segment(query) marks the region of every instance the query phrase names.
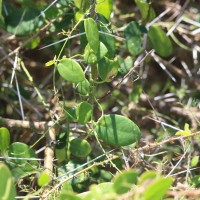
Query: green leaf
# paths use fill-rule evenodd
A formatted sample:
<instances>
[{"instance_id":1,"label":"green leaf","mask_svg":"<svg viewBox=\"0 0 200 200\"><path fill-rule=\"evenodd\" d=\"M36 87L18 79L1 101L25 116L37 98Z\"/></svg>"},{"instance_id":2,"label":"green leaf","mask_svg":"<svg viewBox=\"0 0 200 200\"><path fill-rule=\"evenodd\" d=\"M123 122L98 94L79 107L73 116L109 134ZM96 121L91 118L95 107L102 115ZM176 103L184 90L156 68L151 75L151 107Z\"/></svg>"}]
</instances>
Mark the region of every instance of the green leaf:
<instances>
[{"instance_id":1,"label":"green leaf","mask_svg":"<svg viewBox=\"0 0 200 200\"><path fill-rule=\"evenodd\" d=\"M129 56L124 59L120 57L116 58L118 59L119 67L119 72L122 74L126 74L133 66L133 61L131 57L132 56Z\"/></svg>"},{"instance_id":2,"label":"green leaf","mask_svg":"<svg viewBox=\"0 0 200 200\"><path fill-rule=\"evenodd\" d=\"M100 45L98 50L96 54L91 48L89 44L85 47L84 55L84 59L87 63L92 64L96 63L105 56L108 51L105 45L101 42L100 41Z\"/></svg>"},{"instance_id":3,"label":"green leaf","mask_svg":"<svg viewBox=\"0 0 200 200\"><path fill-rule=\"evenodd\" d=\"M40 41L40 37L34 37L33 39L28 42L25 46L26 48L30 49L34 49L39 45Z\"/></svg>"},{"instance_id":4,"label":"green leaf","mask_svg":"<svg viewBox=\"0 0 200 200\"><path fill-rule=\"evenodd\" d=\"M189 128L189 124L186 123L184 126L184 130L182 131L177 131L175 135L176 135L179 136L177 135L186 136L190 136L192 133L190 129Z\"/></svg>"},{"instance_id":5,"label":"green leaf","mask_svg":"<svg viewBox=\"0 0 200 200\"><path fill-rule=\"evenodd\" d=\"M3 28L4 26L4 18L2 14L2 0L0 0L0 28Z\"/></svg>"},{"instance_id":6,"label":"green leaf","mask_svg":"<svg viewBox=\"0 0 200 200\"><path fill-rule=\"evenodd\" d=\"M15 159L13 159L12 162L10 162L8 163L16 179L22 176L23 176L34 173L37 171L38 163L36 160L26 160L30 158L30 159L37 158L37 156L33 150L27 145L23 143L19 142L15 142L10 145L8 150L8 154L10 157L17 158ZM20 159L16 159L18 158L20 158ZM25 158L24 160L22 159Z\"/></svg>"},{"instance_id":7,"label":"green leaf","mask_svg":"<svg viewBox=\"0 0 200 200\"><path fill-rule=\"evenodd\" d=\"M148 32L148 36L150 40L150 43L155 50L158 55L165 57L170 56L173 52L173 47L170 39L160 27L155 25L156 26L151 26Z\"/></svg>"},{"instance_id":8,"label":"green leaf","mask_svg":"<svg viewBox=\"0 0 200 200\"><path fill-rule=\"evenodd\" d=\"M34 8L27 8L25 9L12 7L12 8L7 9L9 10L8 15L5 16L5 22L6 30L10 33L14 34L18 36L24 36L29 35L33 33L42 26L42 25L44 21L42 17L37 17L40 15L40 11Z\"/></svg>"},{"instance_id":9,"label":"green leaf","mask_svg":"<svg viewBox=\"0 0 200 200\"><path fill-rule=\"evenodd\" d=\"M76 22L78 22L82 19L84 18L85 14L83 11L79 10L79 11L75 13L75 18Z\"/></svg>"},{"instance_id":10,"label":"green leaf","mask_svg":"<svg viewBox=\"0 0 200 200\"><path fill-rule=\"evenodd\" d=\"M115 177L113 181L114 183L114 189L117 194L123 194L131 190L132 187L133 189L133 187L137 182L138 173L134 170L128 170L130 171L125 171L119 174Z\"/></svg>"},{"instance_id":11,"label":"green leaf","mask_svg":"<svg viewBox=\"0 0 200 200\"><path fill-rule=\"evenodd\" d=\"M80 200L80 198L79 198L74 194L73 189L70 183L69 182L65 182L62 186L62 188L60 192L59 198L57 199L62 200L68 200L66 199L71 200Z\"/></svg>"},{"instance_id":12,"label":"green leaf","mask_svg":"<svg viewBox=\"0 0 200 200\"><path fill-rule=\"evenodd\" d=\"M76 174L76 173L81 171L84 170L83 164L86 162L84 162L79 158L77 159L70 159L68 163L66 165L62 165L59 167L58 168L58 176L60 176L64 175L66 177L70 177ZM81 183L82 183L90 178L87 174L83 173L80 174L75 176L77 178L71 179L70 178L70 182L73 186L78 184ZM62 181L62 178L61 179Z\"/></svg>"},{"instance_id":13,"label":"green leaf","mask_svg":"<svg viewBox=\"0 0 200 200\"><path fill-rule=\"evenodd\" d=\"M81 140L83 139L75 138L77 139L72 139L74 140L70 141L70 152L74 155L78 157L84 157L88 155L89 153L90 155L91 149L92 151L90 144L85 140Z\"/></svg>"},{"instance_id":14,"label":"green leaf","mask_svg":"<svg viewBox=\"0 0 200 200\"><path fill-rule=\"evenodd\" d=\"M79 9L85 12L89 7L89 1L87 0L74 0L75 6Z\"/></svg>"},{"instance_id":15,"label":"green leaf","mask_svg":"<svg viewBox=\"0 0 200 200\"><path fill-rule=\"evenodd\" d=\"M1 163L0 166L0 175L1 179L0 184L0 196L2 200L15 200L16 195L16 191L12 175L9 169L6 165Z\"/></svg>"},{"instance_id":16,"label":"green leaf","mask_svg":"<svg viewBox=\"0 0 200 200\"><path fill-rule=\"evenodd\" d=\"M111 28L111 24L110 26L109 21L107 21L103 15L99 14L98 15L98 19L101 23L100 22L98 27L101 32L99 37L101 42L105 45L108 50L107 57L109 58L113 58L115 54L115 37L109 35L107 34L112 34Z\"/></svg>"},{"instance_id":17,"label":"green leaf","mask_svg":"<svg viewBox=\"0 0 200 200\"><path fill-rule=\"evenodd\" d=\"M0 152L3 152L1 153L5 152L10 144L10 133L8 129L4 127L0 128Z\"/></svg>"},{"instance_id":18,"label":"green leaf","mask_svg":"<svg viewBox=\"0 0 200 200\"><path fill-rule=\"evenodd\" d=\"M118 62L116 61L109 60L109 59L105 57L106 58L101 59L98 63L98 70L100 78L104 81L108 82L112 81L114 77L115 77L118 71Z\"/></svg>"},{"instance_id":19,"label":"green leaf","mask_svg":"<svg viewBox=\"0 0 200 200\"><path fill-rule=\"evenodd\" d=\"M50 178L49 174L48 174L44 172L42 173L41 173L37 181L38 185L41 187L46 185L50 182Z\"/></svg>"},{"instance_id":20,"label":"green leaf","mask_svg":"<svg viewBox=\"0 0 200 200\"><path fill-rule=\"evenodd\" d=\"M73 83L76 83L81 82L85 80L85 76L83 71L81 67L77 62L72 59L69 59L63 58L60 62L57 67L58 67L58 71L62 78Z\"/></svg>"},{"instance_id":21,"label":"green leaf","mask_svg":"<svg viewBox=\"0 0 200 200\"><path fill-rule=\"evenodd\" d=\"M200 175L195 175L191 178L190 182L195 188L199 188L200 186Z\"/></svg>"},{"instance_id":22,"label":"green leaf","mask_svg":"<svg viewBox=\"0 0 200 200\"><path fill-rule=\"evenodd\" d=\"M191 161L191 165L190 163L191 167L196 167L198 164L199 160L199 156L194 156Z\"/></svg>"},{"instance_id":23,"label":"green leaf","mask_svg":"<svg viewBox=\"0 0 200 200\"><path fill-rule=\"evenodd\" d=\"M66 147L62 148L63 149L59 148L60 149L56 148L55 150L55 153L57 161L59 164L63 162L63 161L67 161L68 159L68 153L67 155L68 152Z\"/></svg>"},{"instance_id":24,"label":"green leaf","mask_svg":"<svg viewBox=\"0 0 200 200\"><path fill-rule=\"evenodd\" d=\"M171 177L166 178L160 177L160 178L152 183L146 187L144 193L143 192L144 198L144 200L150 200L154 199L155 200L159 200L163 198L166 194L168 190L172 184L173 181Z\"/></svg>"},{"instance_id":25,"label":"green leaf","mask_svg":"<svg viewBox=\"0 0 200 200\"><path fill-rule=\"evenodd\" d=\"M126 43L126 47L131 54L135 56L139 54L143 50L142 45L141 32L140 30L141 28L137 22L133 21L134 22L130 22L125 29L124 33L125 35Z\"/></svg>"},{"instance_id":26,"label":"green leaf","mask_svg":"<svg viewBox=\"0 0 200 200\"><path fill-rule=\"evenodd\" d=\"M92 50L96 53L98 52L99 46L100 45L99 38L99 34L97 25L95 21L91 18L86 18L84 22L84 26L86 34L87 39L90 46Z\"/></svg>"},{"instance_id":27,"label":"green leaf","mask_svg":"<svg viewBox=\"0 0 200 200\"><path fill-rule=\"evenodd\" d=\"M62 191L59 196L59 200L83 200L81 198L77 196L74 192L70 191L65 191L67 190L63 191Z\"/></svg>"},{"instance_id":28,"label":"green leaf","mask_svg":"<svg viewBox=\"0 0 200 200\"><path fill-rule=\"evenodd\" d=\"M103 140L105 143L116 146L124 146L129 145L133 143L138 141L141 135L140 130L136 124L129 119L120 115L111 114L109 115L105 115L100 118L97 123L96 126L95 130L97 134L99 139Z\"/></svg>"},{"instance_id":29,"label":"green leaf","mask_svg":"<svg viewBox=\"0 0 200 200\"><path fill-rule=\"evenodd\" d=\"M96 12L102 14L108 21L110 18L110 16L112 12L113 8L113 0L107 0L101 1L103 0L97 0L96 3Z\"/></svg>"},{"instance_id":30,"label":"green leaf","mask_svg":"<svg viewBox=\"0 0 200 200\"><path fill-rule=\"evenodd\" d=\"M146 0L135 0L136 5L139 7L142 17L143 20L151 21L155 18L156 14L155 16L155 11L153 9Z\"/></svg>"},{"instance_id":31,"label":"green leaf","mask_svg":"<svg viewBox=\"0 0 200 200\"><path fill-rule=\"evenodd\" d=\"M116 194L113 190L113 183L109 182L104 182L106 183L101 183L97 185L92 185L90 188L90 196L92 196L91 200L92 199L97 200L102 200L102 196L103 194L103 199L111 200L115 200L116 198Z\"/></svg>"},{"instance_id":32,"label":"green leaf","mask_svg":"<svg viewBox=\"0 0 200 200\"><path fill-rule=\"evenodd\" d=\"M77 88L78 92L82 95L86 95L89 94L90 90L90 84L88 80L86 78L85 80L79 83L78 84Z\"/></svg>"},{"instance_id":33,"label":"green leaf","mask_svg":"<svg viewBox=\"0 0 200 200\"><path fill-rule=\"evenodd\" d=\"M158 178L159 174L158 174L154 171L146 171L148 172L144 172L139 178L138 181L138 185L140 185L144 183L145 186L145 181L147 181L149 183L156 179L157 176Z\"/></svg>"},{"instance_id":34,"label":"green leaf","mask_svg":"<svg viewBox=\"0 0 200 200\"><path fill-rule=\"evenodd\" d=\"M76 111L77 118L79 123L84 125L85 124L89 121L90 121L93 109L93 106L90 104L86 102L82 102L77 106Z\"/></svg>"}]
</instances>

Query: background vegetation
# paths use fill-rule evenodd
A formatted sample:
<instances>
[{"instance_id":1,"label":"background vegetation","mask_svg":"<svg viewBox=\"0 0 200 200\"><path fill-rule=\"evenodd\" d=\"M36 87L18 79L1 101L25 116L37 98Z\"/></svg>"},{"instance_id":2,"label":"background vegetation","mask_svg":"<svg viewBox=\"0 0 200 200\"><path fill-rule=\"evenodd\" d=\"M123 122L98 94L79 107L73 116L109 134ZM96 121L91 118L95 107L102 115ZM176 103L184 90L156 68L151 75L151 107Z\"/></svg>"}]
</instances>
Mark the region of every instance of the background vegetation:
<instances>
[{"instance_id":1,"label":"background vegetation","mask_svg":"<svg viewBox=\"0 0 200 200\"><path fill-rule=\"evenodd\" d=\"M200 60L199 56L200 48L200 8L198 0L177 1L115 0L51 0L0 0L0 117L0 174L1 178L0 187L0 199L48 199L106 199L142 199L146 200L155 199L200 199L199 149L200 92Z\"/></svg>"}]
</instances>

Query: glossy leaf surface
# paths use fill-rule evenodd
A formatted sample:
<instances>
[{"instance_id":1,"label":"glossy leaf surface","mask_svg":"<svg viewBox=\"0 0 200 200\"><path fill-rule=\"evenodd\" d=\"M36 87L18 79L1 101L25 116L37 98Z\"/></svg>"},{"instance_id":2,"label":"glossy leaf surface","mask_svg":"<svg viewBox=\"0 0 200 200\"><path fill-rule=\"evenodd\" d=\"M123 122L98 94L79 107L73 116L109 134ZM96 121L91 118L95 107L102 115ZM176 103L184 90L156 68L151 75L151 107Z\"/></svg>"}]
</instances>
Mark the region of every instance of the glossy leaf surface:
<instances>
[{"instance_id":1,"label":"glossy leaf surface","mask_svg":"<svg viewBox=\"0 0 200 200\"><path fill-rule=\"evenodd\" d=\"M148 32L148 36L150 40L150 43L155 50L157 54L159 54L161 56L166 57L171 55L173 51L173 47L170 39L162 29L158 26L151 26Z\"/></svg>"},{"instance_id":2,"label":"glossy leaf surface","mask_svg":"<svg viewBox=\"0 0 200 200\"><path fill-rule=\"evenodd\" d=\"M97 123L96 128L95 130L99 138L100 139L104 141L105 143L116 146L124 146L129 145L139 140L141 134L139 129L137 125L129 119L120 115L111 114L109 115L105 115L100 118Z\"/></svg>"},{"instance_id":3,"label":"glossy leaf surface","mask_svg":"<svg viewBox=\"0 0 200 200\"><path fill-rule=\"evenodd\" d=\"M99 34L97 25L95 21L91 18L86 18L84 22L84 26L86 34L87 39L90 46L92 50L96 53L98 52L99 46L100 45L99 38Z\"/></svg>"},{"instance_id":4,"label":"glossy leaf surface","mask_svg":"<svg viewBox=\"0 0 200 200\"><path fill-rule=\"evenodd\" d=\"M76 83L81 82L85 80L85 76L83 71L81 67L77 62L72 59L69 59L63 58L60 62L57 67L58 67L58 71L62 78L73 83Z\"/></svg>"},{"instance_id":5,"label":"glossy leaf surface","mask_svg":"<svg viewBox=\"0 0 200 200\"><path fill-rule=\"evenodd\" d=\"M0 152L5 152L10 144L10 133L8 129L4 127L0 128Z\"/></svg>"}]
</instances>

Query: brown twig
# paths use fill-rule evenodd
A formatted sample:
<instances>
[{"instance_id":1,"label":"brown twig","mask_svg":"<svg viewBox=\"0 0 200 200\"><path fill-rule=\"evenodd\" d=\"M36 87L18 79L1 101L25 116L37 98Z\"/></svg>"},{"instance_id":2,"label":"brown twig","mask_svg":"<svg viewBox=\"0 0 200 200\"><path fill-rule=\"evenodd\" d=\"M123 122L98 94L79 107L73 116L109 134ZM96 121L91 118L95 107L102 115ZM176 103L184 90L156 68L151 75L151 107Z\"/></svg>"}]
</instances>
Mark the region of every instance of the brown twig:
<instances>
[{"instance_id":1,"label":"brown twig","mask_svg":"<svg viewBox=\"0 0 200 200\"><path fill-rule=\"evenodd\" d=\"M38 131L43 131L52 126L55 123L52 121L46 122L42 121L38 122L29 121L25 121L19 120L11 119L0 117L0 126L6 126L7 128L16 129L23 129L21 128L28 130L37 130L37 131L38 134L42 134L43 133L39 132Z\"/></svg>"},{"instance_id":2,"label":"brown twig","mask_svg":"<svg viewBox=\"0 0 200 200\"><path fill-rule=\"evenodd\" d=\"M44 187L44 191L43 189L41 197L42 200L46 200L46 194L50 189L51 188L50 185L51 183L52 185L53 175L53 166L54 154L55 146L54 142L56 139L56 134L59 130L59 127L55 127L57 126L50 128L47 134L46 135L46 146L44 154L44 173L48 174L50 177L50 184Z\"/></svg>"}]
</instances>

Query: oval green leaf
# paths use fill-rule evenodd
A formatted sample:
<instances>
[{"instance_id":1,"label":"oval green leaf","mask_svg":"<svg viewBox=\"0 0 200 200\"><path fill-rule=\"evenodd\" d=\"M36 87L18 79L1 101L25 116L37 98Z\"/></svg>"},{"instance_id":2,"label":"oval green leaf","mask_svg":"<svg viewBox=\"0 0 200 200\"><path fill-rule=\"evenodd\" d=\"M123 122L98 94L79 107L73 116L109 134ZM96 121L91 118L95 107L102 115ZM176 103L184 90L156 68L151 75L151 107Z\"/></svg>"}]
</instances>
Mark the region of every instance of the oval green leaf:
<instances>
[{"instance_id":1,"label":"oval green leaf","mask_svg":"<svg viewBox=\"0 0 200 200\"><path fill-rule=\"evenodd\" d=\"M130 22L127 26L124 32L126 41L126 47L131 54L135 56L139 54L143 50L142 45L141 33L139 24L137 22L133 21L134 22Z\"/></svg>"},{"instance_id":2,"label":"oval green leaf","mask_svg":"<svg viewBox=\"0 0 200 200\"><path fill-rule=\"evenodd\" d=\"M77 62L72 59L69 59L63 58L60 62L57 67L58 67L58 71L62 78L73 83L76 83L81 82L85 80L85 76L83 71L81 67Z\"/></svg>"},{"instance_id":3,"label":"oval green leaf","mask_svg":"<svg viewBox=\"0 0 200 200\"><path fill-rule=\"evenodd\" d=\"M91 119L92 112L93 110L93 106L90 104L86 102L82 102L77 106L76 111L77 118L79 123L84 125L85 124Z\"/></svg>"},{"instance_id":4,"label":"oval green leaf","mask_svg":"<svg viewBox=\"0 0 200 200\"><path fill-rule=\"evenodd\" d=\"M116 199L116 195L114 191L113 190L113 183L111 182L103 182L105 183L101 183L97 185L91 185L90 188L90 196L94 197L92 198L91 199L98 200L102 199L112 200ZM91 198L84 198L86 199L90 199ZM103 198L102 197L103 194Z\"/></svg>"},{"instance_id":5,"label":"oval green leaf","mask_svg":"<svg viewBox=\"0 0 200 200\"><path fill-rule=\"evenodd\" d=\"M110 16L112 12L113 8L113 0L107 0L101 1L103 0L97 0L96 3L97 4L96 7L96 11L101 14L108 20L110 19Z\"/></svg>"},{"instance_id":6,"label":"oval green leaf","mask_svg":"<svg viewBox=\"0 0 200 200\"><path fill-rule=\"evenodd\" d=\"M150 3L145 0L135 0L136 5L139 7L142 17L142 19L148 21L152 21L155 17L155 15L156 17L155 12L151 6Z\"/></svg>"},{"instance_id":7,"label":"oval green leaf","mask_svg":"<svg viewBox=\"0 0 200 200\"><path fill-rule=\"evenodd\" d=\"M133 188L133 186L137 183L137 179L138 175L136 171L134 170L131 170L127 171L122 172L124 173L119 174L115 177L113 181L114 183L114 189L117 194L123 194L127 192Z\"/></svg>"},{"instance_id":8,"label":"oval green leaf","mask_svg":"<svg viewBox=\"0 0 200 200\"><path fill-rule=\"evenodd\" d=\"M41 15L40 17L40 11L34 8L27 8L25 9L13 7L9 7L8 10L8 14L5 18L5 20L6 30L10 33L14 34L18 36L22 36L29 35L35 32L42 25L44 21L42 17Z\"/></svg>"},{"instance_id":9,"label":"oval green leaf","mask_svg":"<svg viewBox=\"0 0 200 200\"><path fill-rule=\"evenodd\" d=\"M85 95L89 94L90 90L90 84L88 80L86 78L85 80L79 83L78 82L77 90L81 95Z\"/></svg>"},{"instance_id":10,"label":"oval green leaf","mask_svg":"<svg viewBox=\"0 0 200 200\"><path fill-rule=\"evenodd\" d=\"M13 159L12 162L9 163L10 168L16 172L15 176L18 177L19 177L25 174L26 173L35 173L35 172L37 169L38 165L38 161L34 160L30 160L32 159L35 158L37 158L37 156L33 150L27 145L23 143L19 142L15 142L10 145L8 150L8 154L11 158L12 157L17 159ZM31 158L28 161L27 159ZM22 158L20 159L17 158Z\"/></svg>"},{"instance_id":11,"label":"oval green leaf","mask_svg":"<svg viewBox=\"0 0 200 200\"><path fill-rule=\"evenodd\" d=\"M148 36L150 40L150 43L155 50L158 55L165 57L170 56L173 52L173 47L170 39L162 29L158 26L151 26L148 32Z\"/></svg>"},{"instance_id":12,"label":"oval green leaf","mask_svg":"<svg viewBox=\"0 0 200 200\"><path fill-rule=\"evenodd\" d=\"M91 18L86 18L84 22L84 26L86 34L87 39L90 46L92 50L96 53L98 52L99 46L100 45L99 38L99 34L97 25L95 21Z\"/></svg>"},{"instance_id":13,"label":"oval green leaf","mask_svg":"<svg viewBox=\"0 0 200 200\"><path fill-rule=\"evenodd\" d=\"M138 181L138 185L145 184L145 182L148 182L149 183L153 181L153 180L157 180L155 179L160 175L158 174L154 171L148 171L146 172L145 172L140 176Z\"/></svg>"},{"instance_id":14,"label":"oval green leaf","mask_svg":"<svg viewBox=\"0 0 200 200\"><path fill-rule=\"evenodd\" d=\"M10 133L8 129L4 127L0 128L0 152L5 152L10 144Z\"/></svg>"},{"instance_id":15,"label":"oval green leaf","mask_svg":"<svg viewBox=\"0 0 200 200\"><path fill-rule=\"evenodd\" d=\"M119 146L126 146L138 141L141 135L140 130L136 124L129 119L125 117L120 115L111 114L109 115L105 115L98 120L95 130L98 136L98 138L102 140L106 143L110 145Z\"/></svg>"},{"instance_id":16,"label":"oval green leaf","mask_svg":"<svg viewBox=\"0 0 200 200\"><path fill-rule=\"evenodd\" d=\"M87 63L92 64L96 63L106 55L108 51L105 45L101 42L100 41L100 45L96 54L91 48L89 44L85 47L84 55L84 59Z\"/></svg>"},{"instance_id":17,"label":"oval green leaf","mask_svg":"<svg viewBox=\"0 0 200 200\"><path fill-rule=\"evenodd\" d=\"M158 200L163 199L163 198L166 194L169 188L172 184L173 181L171 177L165 178L161 177L157 180L153 181L153 183L152 183L146 187L145 188L144 194L143 192L144 198L142 199L147 200L153 200L151 199Z\"/></svg>"},{"instance_id":18,"label":"oval green leaf","mask_svg":"<svg viewBox=\"0 0 200 200\"><path fill-rule=\"evenodd\" d=\"M81 140L83 139L75 138L77 139L72 139L74 140L70 141L70 152L74 155L78 157L84 157L88 155L89 153L90 155L91 149L92 151L90 144L85 140Z\"/></svg>"},{"instance_id":19,"label":"oval green leaf","mask_svg":"<svg viewBox=\"0 0 200 200\"><path fill-rule=\"evenodd\" d=\"M41 173L39 177L37 182L40 187L41 187L49 183L50 182L50 178L49 174L48 174L44 172L42 173Z\"/></svg>"},{"instance_id":20,"label":"oval green leaf","mask_svg":"<svg viewBox=\"0 0 200 200\"><path fill-rule=\"evenodd\" d=\"M4 199L5 200L14 200L16 196L16 191L12 175L8 167L4 164L0 164L0 175L1 179L0 184L0 196L2 200Z\"/></svg>"}]
</instances>

